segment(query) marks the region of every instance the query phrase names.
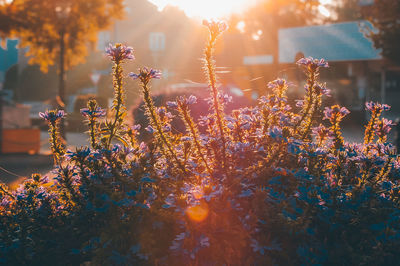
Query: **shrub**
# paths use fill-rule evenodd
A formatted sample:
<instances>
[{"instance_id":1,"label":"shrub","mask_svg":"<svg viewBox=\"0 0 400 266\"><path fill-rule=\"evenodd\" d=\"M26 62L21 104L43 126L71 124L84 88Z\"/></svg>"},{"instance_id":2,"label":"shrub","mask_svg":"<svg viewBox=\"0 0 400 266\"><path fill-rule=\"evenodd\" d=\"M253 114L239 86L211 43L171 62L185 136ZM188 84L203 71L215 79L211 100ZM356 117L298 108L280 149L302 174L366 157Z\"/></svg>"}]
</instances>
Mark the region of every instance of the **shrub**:
<instances>
[{"instance_id":1,"label":"shrub","mask_svg":"<svg viewBox=\"0 0 400 266\"><path fill-rule=\"evenodd\" d=\"M196 97L196 104L191 106L191 115L195 121L197 121L208 114L209 110L209 106L206 100L207 96L207 91L196 91L192 92L184 90L171 93L166 92L162 92L156 95L152 96L155 106L165 106L167 102L174 101L177 97L182 96L188 97L192 95ZM241 97L226 93L231 99L231 101L227 107L227 112L237 109L250 106L252 102L242 95ZM141 101L137 106L132 109L133 123L143 125L147 123L148 119L145 113L145 102ZM175 110L171 110L173 115L171 123L171 128L174 134L184 134L186 131L186 127L181 118L180 120L179 113ZM143 127L139 129L138 140L141 141L147 142L153 138L153 134L149 132ZM200 126L199 128L200 132L205 133L205 127Z\"/></svg>"},{"instance_id":2,"label":"shrub","mask_svg":"<svg viewBox=\"0 0 400 266\"><path fill-rule=\"evenodd\" d=\"M371 113L371 118L366 126L364 144L352 144L345 142L341 134L340 123L350 111L337 105L322 110L322 98L330 92L318 81L320 70L328 66L328 62L305 57L297 62L307 76L305 99L298 101L298 112L292 110L287 104L286 92L288 83L280 78L267 84L274 93L261 97L257 106L232 111L229 115L224 112L227 99L218 89L212 50L218 37L226 28L225 23L209 22L210 37L205 50L205 70L210 87L209 114L196 121L191 114L191 109L197 100L195 96L181 96L164 107L156 107L150 94L150 81L161 76L160 71L144 68L129 75L141 85L148 124L145 128L155 136L148 144L138 142L136 136L139 126L128 127L124 119L126 115L122 64L133 57L131 48L122 45L110 46L107 52L113 62L113 77L115 96L112 108L113 118L101 124L105 111L92 99L82 111L89 129L90 146L67 152L60 140L58 124L64 115L63 111L49 111L40 115L48 121L55 166L53 172L54 180L35 174L14 192L1 185L0 254L3 262L10 264L124 264L165 265L283 265L314 264L336 265L369 264L396 264L399 259L399 161L391 144L386 142L391 123L380 115L390 107L376 103L367 103L366 107ZM177 111L186 127L186 133L173 133L171 129L172 109ZM203 126L207 129L201 133L199 126Z\"/></svg>"}]
</instances>

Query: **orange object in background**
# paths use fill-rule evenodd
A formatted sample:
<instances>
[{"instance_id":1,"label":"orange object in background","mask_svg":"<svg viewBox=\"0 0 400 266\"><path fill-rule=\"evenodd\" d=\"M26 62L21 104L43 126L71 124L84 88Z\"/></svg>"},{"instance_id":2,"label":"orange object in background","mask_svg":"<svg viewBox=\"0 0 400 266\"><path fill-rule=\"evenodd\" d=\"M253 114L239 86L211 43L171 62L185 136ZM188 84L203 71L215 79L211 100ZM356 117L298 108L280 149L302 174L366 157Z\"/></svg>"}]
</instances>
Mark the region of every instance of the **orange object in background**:
<instances>
[{"instance_id":1,"label":"orange object in background","mask_svg":"<svg viewBox=\"0 0 400 266\"><path fill-rule=\"evenodd\" d=\"M37 154L40 149L40 129L30 128L26 129L3 129L2 149L2 153L20 153Z\"/></svg>"}]
</instances>

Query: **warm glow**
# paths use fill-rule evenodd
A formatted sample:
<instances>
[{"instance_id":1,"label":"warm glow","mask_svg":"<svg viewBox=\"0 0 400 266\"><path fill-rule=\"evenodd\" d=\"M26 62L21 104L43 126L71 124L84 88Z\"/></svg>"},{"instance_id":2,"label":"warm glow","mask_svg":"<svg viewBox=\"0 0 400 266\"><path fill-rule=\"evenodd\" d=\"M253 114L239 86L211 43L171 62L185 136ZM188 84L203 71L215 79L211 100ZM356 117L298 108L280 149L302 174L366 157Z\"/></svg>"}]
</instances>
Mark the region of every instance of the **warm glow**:
<instances>
[{"instance_id":1,"label":"warm glow","mask_svg":"<svg viewBox=\"0 0 400 266\"><path fill-rule=\"evenodd\" d=\"M11 4L13 0L0 0L0 5Z\"/></svg>"},{"instance_id":2,"label":"warm glow","mask_svg":"<svg viewBox=\"0 0 400 266\"><path fill-rule=\"evenodd\" d=\"M332 4L332 0L319 0L320 4L323 5L327 5Z\"/></svg>"},{"instance_id":3,"label":"warm glow","mask_svg":"<svg viewBox=\"0 0 400 266\"><path fill-rule=\"evenodd\" d=\"M189 207L188 208L186 211L186 213L189 218L190 219L195 222L200 222L204 221L207 217L209 212L209 209L207 203L203 202L202 202L198 205L197 205Z\"/></svg>"},{"instance_id":4,"label":"warm glow","mask_svg":"<svg viewBox=\"0 0 400 266\"><path fill-rule=\"evenodd\" d=\"M238 22L236 27L239 31L239 32L243 33L245 32L246 24L244 21L239 21L241 22Z\"/></svg>"},{"instance_id":5,"label":"warm glow","mask_svg":"<svg viewBox=\"0 0 400 266\"><path fill-rule=\"evenodd\" d=\"M196 17L204 19L222 18L227 16L233 13L239 13L244 9L257 2L259 0L149 0L157 5L160 10L169 5L176 6L182 9L188 16L192 17Z\"/></svg>"}]
</instances>

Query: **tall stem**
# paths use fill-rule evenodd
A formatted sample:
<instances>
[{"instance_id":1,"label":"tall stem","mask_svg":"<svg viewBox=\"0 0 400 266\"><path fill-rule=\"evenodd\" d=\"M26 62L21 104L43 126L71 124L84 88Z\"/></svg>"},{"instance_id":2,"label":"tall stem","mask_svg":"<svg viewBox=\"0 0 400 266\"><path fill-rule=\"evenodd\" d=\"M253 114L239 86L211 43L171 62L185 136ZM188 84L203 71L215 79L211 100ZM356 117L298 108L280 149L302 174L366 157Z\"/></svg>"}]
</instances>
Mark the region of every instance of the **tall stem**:
<instances>
[{"instance_id":1,"label":"tall stem","mask_svg":"<svg viewBox=\"0 0 400 266\"><path fill-rule=\"evenodd\" d=\"M314 72L310 72L309 75L307 83L307 88L308 88L305 100L306 107L305 108L302 116L296 125L293 132L297 132L299 127L301 126L304 121L306 121L306 128L308 128L307 122L311 122L306 120L311 119L313 117L309 118L311 112L311 116L313 112L312 108L314 103L313 100L313 94L315 83L316 77L316 73ZM306 133L306 129L303 133L303 137Z\"/></svg>"},{"instance_id":2,"label":"tall stem","mask_svg":"<svg viewBox=\"0 0 400 266\"><path fill-rule=\"evenodd\" d=\"M186 124L187 129L191 135L192 137L198 152L198 154L202 160L206 168L208 173L211 175L211 169L210 169L205 156L203 153L203 148L200 143L199 140L199 133L198 129L193 121L192 117L191 117L187 106L181 106L180 110L183 118Z\"/></svg>"},{"instance_id":3,"label":"tall stem","mask_svg":"<svg viewBox=\"0 0 400 266\"><path fill-rule=\"evenodd\" d=\"M171 144L168 140L164 133L160 122L155 110L154 104L150 96L149 88L148 87L148 83L144 82L142 84L142 89L144 100L144 101L146 105L147 112L150 117L150 121L152 125L156 129L159 136L162 142L166 147L168 151L177 163L179 167L184 173L186 172L186 168L185 167L179 159L177 155L174 151Z\"/></svg>"},{"instance_id":4,"label":"tall stem","mask_svg":"<svg viewBox=\"0 0 400 266\"><path fill-rule=\"evenodd\" d=\"M114 103L113 108L115 113L114 120L111 125L109 129L110 131L110 135L108 139L106 148L109 148L110 145L112 140L116 134L117 130L117 128L123 121L124 112L123 111L124 100L123 85L123 79L122 81L123 74L123 70L120 61L115 61L115 63L113 67L113 74L114 92L115 90L114 97Z\"/></svg>"},{"instance_id":5,"label":"tall stem","mask_svg":"<svg viewBox=\"0 0 400 266\"><path fill-rule=\"evenodd\" d=\"M59 74L59 101L58 106L59 110L64 110L66 102L65 91L65 29L62 28L60 34L60 43ZM61 135L64 140L66 139L65 124L63 120L61 120L60 125L60 131Z\"/></svg>"},{"instance_id":6,"label":"tall stem","mask_svg":"<svg viewBox=\"0 0 400 266\"><path fill-rule=\"evenodd\" d=\"M206 69L209 81L209 85L212 91L213 102L213 106L221 138L222 144L223 167L225 170L227 166L226 155L226 146L225 133L222 121L223 108L222 108L218 98L218 90L216 84L217 81L215 71L215 65L213 57L213 53L215 44L217 37L212 34L205 50L205 57Z\"/></svg>"}]
</instances>

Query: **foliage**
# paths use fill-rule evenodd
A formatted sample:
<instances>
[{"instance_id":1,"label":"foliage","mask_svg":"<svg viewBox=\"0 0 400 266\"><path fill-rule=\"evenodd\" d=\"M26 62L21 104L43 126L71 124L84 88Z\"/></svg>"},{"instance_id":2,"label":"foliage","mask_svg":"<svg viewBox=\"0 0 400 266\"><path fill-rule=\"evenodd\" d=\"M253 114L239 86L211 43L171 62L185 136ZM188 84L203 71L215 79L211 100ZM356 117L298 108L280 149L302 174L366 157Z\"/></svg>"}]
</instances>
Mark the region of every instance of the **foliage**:
<instances>
[{"instance_id":1,"label":"foliage","mask_svg":"<svg viewBox=\"0 0 400 266\"><path fill-rule=\"evenodd\" d=\"M291 27L302 26L315 22L313 21L318 15L318 9L319 1L311 0L301 1L303 0L282 0L270 1L262 0L257 2L254 6L246 11L241 15L236 15L231 18L230 24L237 26L238 23L244 23L245 35L248 39L254 41L254 36L258 36L263 44L267 43L271 48L277 45L277 33L280 28L286 28ZM257 33L261 30L261 34ZM263 47L265 50L265 45Z\"/></svg>"},{"instance_id":2,"label":"foliage","mask_svg":"<svg viewBox=\"0 0 400 266\"><path fill-rule=\"evenodd\" d=\"M382 49L383 56L390 59L395 61L396 63L400 63L400 53L398 49L400 42L400 23L398 19L400 12L400 5L399 1L387 0L375 1L374 5L371 9L367 11L367 17L373 24L376 27L377 31L369 32L376 48Z\"/></svg>"},{"instance_id":3,"label":"foliage","mask_svg":"<svg viewBox=\"0 0 400 266\"><path fill-rule=\"evenodd\" d=\"M105 113L93 99L81 112L86 118L89 129L90 146L66 152L58 134L58 124L64 113L51 110L40 115L49 122L52 147L56 165L53 171L54 181L36 174L15 191L0 186L0 251L2 262L20 264L88 264L199 265L285 265L316 264L337 265L370 264L374 265L395 264L399 259L398 251L400 231L399 192L399 159L385 137L392 123L380 117L390 107L370 102L366 106L371 113L371 119L365 128L365 140L363 144L346 143L341 134L340 123L349 112L346 108L338 106L322 109L323 96L330 93L319 80L319 72L329 64L323 60L301 59L298 64L308 76L305 98L298 101L299 112L292 110L287 104L286 91L289 85L284 79L278 79L267 84L274 92L260 98L258 105L225 113L225 105L230 101L218 89L213 53L215 42L226 26L221 23L209 22L210 38L205 51L205 71L209 82L210 96L207 100L210 113L196 121L190 113L197 100L194 96L182 96L162 107L156 107L150 93L151 79L160 78L160 71L141 67L137 73L130 74L141 86L148 123L147 129L155 138L147 144L138 142L136 136L140 125L129 127L126 122L125 95L122 64L132 58L131 49L120 45L109 47L108 54L113 61L115 97L111 112L113 117L103 118ZM172 117L170 110L176 110L186 126L186 133L173 133L170 124Z\"/></svg>"},{"instance_id":4,"label":"foliage","mask_svg":"<svg viewBox=\"0 0 400 266\"><path fill-rule=\"evenodd\" d=\"M165 105L169 102L174 101L177 97L182 96L188 97L192 95L197 98L196 104L191 106L191 116L197 122L199 118L208 114L208 104L206 100L207 96L207 90L202 91L198 90L186 89L188 90L181 90L173 92L162 91L157 94L153 94L152 97L155 105ZM227 96L232 98L232 102L227 106L226 111L231 112L232 110L250 106L253 102L247 99L246 97L233 95L226 91ZM131 115L135 124L143 124L147 123L147 118L144 112L145 108L145 104L142 100L138 105L132 108ZM173 133L184 134L186 130L186 126L180 117L178 111L170 110L173 115L171 122L171 126ZM154 136L144 128L140 128L138 131L139 133L137 137L139 141L143 141L147 142ZM206 131L201 128L200 127L201 132Z\"/></svg>"},{"instance_id":5,"label":"foliage","mask_svg":"<svg viewBox=\"0 0 400 266\"><path fill-rule=\"evenodd\" d=\"M363 6L359 0L347 0L341 2L338 4L334 4L330 7L336 14L335 20L340 22L344 21L365 19L370 21L373 25L375 29L373 30L366 29L368 37L372 39L374 46L378 49L382 49L382 55L388 59L400 63L400 54L398 48L400 44L400 24L398 20L400 13L400 2L396 0L386 0L372 1L373 3Z\"/></svg>"},{"instance_id":6,"label":"foliage","mask_svg":"<svg viewBox=\"0 0 400 266\"><path fill-rule=\"evenodd\" d=\"M97 39L97 34L99 30L106 29L111 23L114 18L121 18L123 11L122 0L81 0L77 1L69 0L44 0L40 1L32 0L14 0L4 3L0 3L0 33L6 35L17 36L21 41L22 47L30 47L26 55L30 57L30 63L41 65L41 70L47 72L48 67L54 64L60 51L59 43L63 31L65 34L65 42L66 68L82 63L85 57L88 53L88 44L94 44Z\"/></svg>"}]
</instances>

